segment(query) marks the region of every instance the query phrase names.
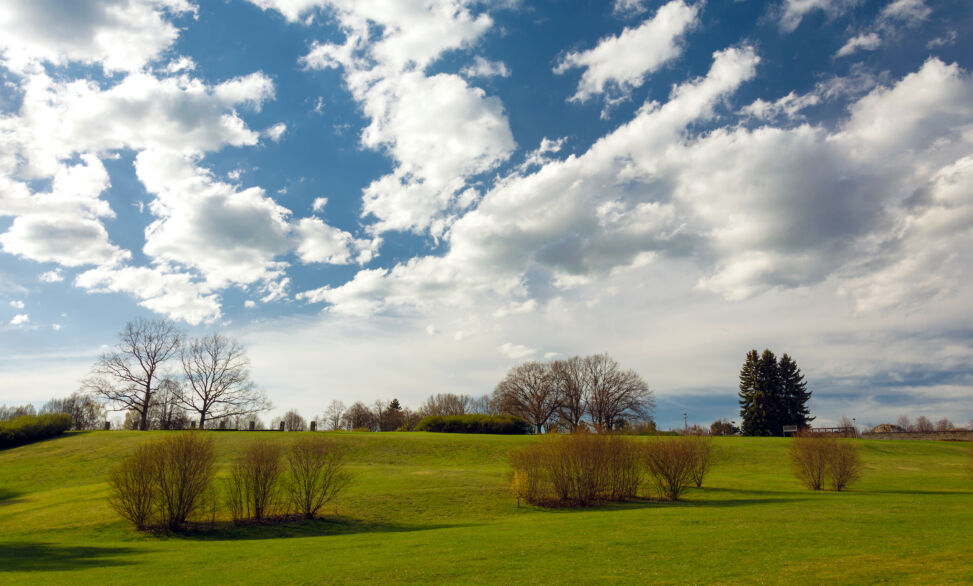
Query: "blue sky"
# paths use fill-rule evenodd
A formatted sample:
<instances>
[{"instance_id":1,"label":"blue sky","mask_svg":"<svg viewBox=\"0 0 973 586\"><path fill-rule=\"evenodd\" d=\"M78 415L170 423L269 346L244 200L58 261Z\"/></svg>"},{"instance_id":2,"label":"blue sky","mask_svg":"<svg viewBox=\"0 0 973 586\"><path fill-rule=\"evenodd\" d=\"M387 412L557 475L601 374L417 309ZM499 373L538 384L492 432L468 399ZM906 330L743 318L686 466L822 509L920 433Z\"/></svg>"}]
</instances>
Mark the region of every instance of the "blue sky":
<instances>
[{"instance_id":1,"label":"blue sky","mask_svg":"<svg viewBox=\"0 0 973 586\"><path fill-rule=\"evenodd\" d=\"M820 422L847 416L875 424L907 414L965 422L972 417L973 103L973 9L968 2L819 0L712 2L619 0L612 2L252 0L195 3L188 0L13 1L0 20L0 402L19 403L69 394L126 321L138 316L171 317L192 334L220 330L248 345L255 378L280 409L319 414L330 400L399 400L414 407L434 392L489 393L509 367L523 360L606 352L642 374L658 397L657 419L664 426L734 417L736 374L748 348L792 353L809 379Z\"/></svg>"}]
</instances>

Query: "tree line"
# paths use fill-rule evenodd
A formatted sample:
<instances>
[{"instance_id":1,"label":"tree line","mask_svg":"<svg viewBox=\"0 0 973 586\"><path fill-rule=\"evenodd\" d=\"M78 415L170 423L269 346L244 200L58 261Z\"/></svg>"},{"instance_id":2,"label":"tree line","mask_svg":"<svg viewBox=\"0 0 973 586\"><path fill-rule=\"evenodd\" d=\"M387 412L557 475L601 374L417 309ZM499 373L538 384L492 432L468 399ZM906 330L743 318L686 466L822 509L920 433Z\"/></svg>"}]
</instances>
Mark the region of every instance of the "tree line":
<instances>
[{"instance_id":1,"label":"tree line","mask_svg":"<svg viewBox=\"0 0 973 586\"><path fill-rule=\"evenodd\" d=\"M205 427L207 420L218 420L249 415L270 409L272 405L263 391L257 388L250 378L249 362L244 347L233 339L218 333L188 340L171 319L144 320L140 318L126 324L115 347L100 356L92 368L91 374L81 383L83 391L108 403L126 410L134 416L133 427L142 430L150 429L153 417L162 429L177 427L191 415L195 418L200 428Z\"/></svg>"},{"instance_id":2,"label":"tree line","mask_svg":"<svg viewBox=\"0 0 973 586\"><path fill-rule=\"evenodd\" d=\"M447 417L468 415L511 416L525 420L535 434L553 431L571 432L587 430L614 431L650 420L655 398L645 381L634 370L625 370L607 353L545 362L529 361L513 367L491 393L477 397L462 394L444 393L432 395L416 409L403 406L397 398L390 401L377 400L371 405L358 401L349 406L338 400L333 400L318 418L310 420L319 423L318 429L370 431L412 431L427 416ZM296 410L290 410L271 421L271 429L298 431L308 429L311 423Z\"/></svg>"}]
</instances>

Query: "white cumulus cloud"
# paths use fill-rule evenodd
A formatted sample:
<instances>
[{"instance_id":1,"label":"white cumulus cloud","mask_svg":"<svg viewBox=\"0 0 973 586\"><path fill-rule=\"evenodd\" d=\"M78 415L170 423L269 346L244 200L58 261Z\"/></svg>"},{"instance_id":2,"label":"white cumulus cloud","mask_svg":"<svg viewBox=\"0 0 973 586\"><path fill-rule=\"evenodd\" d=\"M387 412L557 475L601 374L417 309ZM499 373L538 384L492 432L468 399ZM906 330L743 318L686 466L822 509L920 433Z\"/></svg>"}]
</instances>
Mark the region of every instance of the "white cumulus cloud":
<instances>
[{"instance_id":1,"label":"white cumulus cloud","mask_svg":"<svg viewBox=\"0 0 973 586\"><path fill-rule=\"evenodd\" d=\"M627 28L620 35L602 39L596 47L587 51L567 53L553 71L562 74L573 68L584 68L576 93L569 99L583 103L595 95L610 91L624 95L633 88L641 86L647 75L682 54L680 42L685 33L698 23L698 5L688 5L682 0L674 0L659 8L655 15L636 28Z\"/></svg>"}]
</instances>

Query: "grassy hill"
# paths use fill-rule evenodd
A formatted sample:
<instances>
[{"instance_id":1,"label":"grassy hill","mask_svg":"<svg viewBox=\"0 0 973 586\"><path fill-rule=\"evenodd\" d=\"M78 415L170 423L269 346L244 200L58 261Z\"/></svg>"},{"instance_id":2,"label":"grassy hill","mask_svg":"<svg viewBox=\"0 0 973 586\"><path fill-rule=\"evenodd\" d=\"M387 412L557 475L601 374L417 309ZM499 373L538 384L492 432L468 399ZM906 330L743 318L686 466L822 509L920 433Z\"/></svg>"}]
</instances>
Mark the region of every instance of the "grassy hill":
<instances>
[{"instance_id":1,"label":"grassy hill","mask_svg":"<svg viewBox=\"0 0 973 586\"><path fill-rule=\"evenodd\" d=\"M968 470L968 445L958 443L859 441L866 467L865 477L847 493L813 493L802 488L789 472L786 439L714 438L723 457L702 489L691 490L683 503L630 503L577 510L545 510L518 505L508 491L508 451L536 438L509 436L467 436L413 433L343 433L331 435L347 446L354 480L326 521L241 529L226 526L211 533L164 537L135 533L107 505L106 471L137 443L165 432L87 432L0 452L0 583L179 583L510 582L740 582L973 583L973 478ZM300 434L213 432L222 462L246 442L272 437L288 442Z\"/></svg>"}]
</instances>

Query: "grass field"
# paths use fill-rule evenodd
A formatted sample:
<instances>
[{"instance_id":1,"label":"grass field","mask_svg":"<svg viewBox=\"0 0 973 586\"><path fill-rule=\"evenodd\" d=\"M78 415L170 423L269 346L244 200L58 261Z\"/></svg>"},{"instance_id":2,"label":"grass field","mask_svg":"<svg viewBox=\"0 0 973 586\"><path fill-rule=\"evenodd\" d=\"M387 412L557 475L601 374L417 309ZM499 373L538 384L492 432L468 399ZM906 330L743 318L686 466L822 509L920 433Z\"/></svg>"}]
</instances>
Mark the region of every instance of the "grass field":
<instances>
[{"instance_id":1,"label":"grass field","mask_svg":"<svg viewBox=\"0 0 973 586\"><path fill-rule=\"evenodd\" d=\"M347 446L354 480L325 521L240 529L225 525L213 532L169 537L139 534L128 528L107 505L106 470L137 443L165 432L87 432L0 452L0 583L338 583L353 582L574 583L579 582L830 583L973 583L973 478L968 469L968 445L944 442L858 441L866 467L864 479L843 493L805 491L789 472L786 439L714 438L723 457L702 489L691 490L680 504L638 502L576 510L546 510L518 505L508 491L508 451L536 438L408 433L341 433L332 435ZM214 433L221 462L246 442L273 437L289 442L298 433Z\"/></svg>"}]
</instances>

